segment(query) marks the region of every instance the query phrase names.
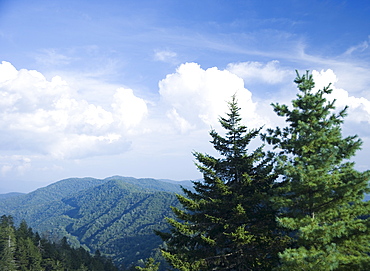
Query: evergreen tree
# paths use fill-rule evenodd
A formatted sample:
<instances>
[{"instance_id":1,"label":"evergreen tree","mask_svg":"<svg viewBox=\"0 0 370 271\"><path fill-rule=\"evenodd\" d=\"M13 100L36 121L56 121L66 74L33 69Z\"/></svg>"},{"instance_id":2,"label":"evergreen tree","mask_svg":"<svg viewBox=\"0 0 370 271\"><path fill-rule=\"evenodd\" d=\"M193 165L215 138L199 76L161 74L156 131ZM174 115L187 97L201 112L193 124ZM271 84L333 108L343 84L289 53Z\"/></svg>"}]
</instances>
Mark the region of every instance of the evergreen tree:
<instances>
[{"instance_id":1,"label":"evergreen tree","mask_svg":"<svg viewBox=\"0 0 370 271\"><path fill-rule=\"evenodd\" d=\"M113 271L119 270L113 264L111 260L98 253L93 256L89 254L86 250L81 247L77 249L71 247L67 242L67 238L63 238L59 243L50 243L48 240L40 238L39 234L34 234L31 228L29 228L24 220L20 224L18 228L14 227L13 217L4 215L0 219L0 271L15 271L22 270L26 271L35 270L46 270L61 271L70 270Z\"/></svg>"},{"instance_id":2,"label":"evergreen tree","mask_svg":"<svg viewBox=\"0 0 370 271\"><path fill-rule=\"evenodd\" d=\"M16 246L16 238L15 234L14 223L12 217L3 215L0 219L0 270L6 271L10 271L17 270L16 260L15 256Z\"/></svg>"},{"instance_id":3,"label":"evergreen tree","mask_svg":"<svg viewBox=\"0 0 370 271\"><path fill-rule=\"evenodd\" d=\"M145 265L144 267L136 266L135 268L136 270L145 271L157 271L159 268L160 262L156 263L154 258L149 258L145 260Z\"/></svg>"},{"instance_id":4,"label":"evergreen tree","mask_svg":"<svg viewBox=\"0 0 370 271\"><path fill-rule=\"evenodd\" d=\"M19 267L17 270L27 271L32 270L41 270L41 266L42 258L41 254L37 247L33 242L30 237L26 237L28 238L17 238L17 247L16 254L17 262Z\"/></svg>"},{"instance_id":5,"label":"evergreen tree","mask_svg":"<svg viewBox=\"0 0 370 271\"><path fill-rule=\"evenodd\" d=\"M361 146L361 140L356 136L342 137L341 127L347 108L335 113L335 101L329 102L324 98L332 92L329 86L317 91L313 91L314 83L312 76L308 72L301 77L298 73L295 82L298 86L300 92L292 102L293 108L289 109L286 105L273 104L274 110L279 116L285 117L288 126L283 129L270 129L264 138L279 151L277 171L283 175L282 182L277 185L275 202L280 209L279 223L295 238L290 248L279 254L282 262L281 270L370 270L369 244L369 202L364 202L364 194L369 192L368 183L370 176L369 170L362 173L354 170L354 163L349 160Z\"/></svg>"},{"instance_id":6,"label":"evergreen tree","mask_svg":"<svg viewBox=\"0 0 370 271\"><path fill-rule=\"evenodd\" d=\"M275 220L275 212L272 208L270 202L271 189L276 178L272 171L272 157L264 153L261 146L249 154L248 146L252 139L259 135L260 129L248 131L246 127L241 124L240 109L234 96L229 104L229 112L226 118L220 117L220 123L227 133L224 137L220 135L213 129L210 133L213 146L219 153L221 157L217 158L210 155L196 152L194 154L198 162L197 167L203 173L204 181L194 182L195 192L183 188L185 196L178 194L178 198L184 209L172 208L178 219L167 219L172 228L170 233L158 233L166 243L162 253L167 261L175 268L182 270L269 270L278 263L277 253L282 250L284 244L277 228Z\"/></svg>"},{"instance_id":7,"label":"evergreen tree","mask_svg":"<svg viewBox=\"0 0 370 271\"><path fill-rule=\"evenodd\" d=\"M34 234L33 233L32 228L28 227L28 226L25 220L22 220L19 226L16 230L16 236L17 238L21 238L25 239L29 238L33 239L34 238Z\"/></svg>"},{"instance_id":8,"label":"evergreen tree","mask_svg":"<svg viewBox=\"0 0 370 271\"><path fill-rule=\"evenodd\" d=\"M18 266L18 270L22 270L26 271L31 270L41 270L42 255L40 251L35 242L37 237L33 233L31 228L29 228L25 220L22 220L18 228L15 229L16 244L17 243L15 255L16 255L16 261Z\"/></svg>"}]
</instances>

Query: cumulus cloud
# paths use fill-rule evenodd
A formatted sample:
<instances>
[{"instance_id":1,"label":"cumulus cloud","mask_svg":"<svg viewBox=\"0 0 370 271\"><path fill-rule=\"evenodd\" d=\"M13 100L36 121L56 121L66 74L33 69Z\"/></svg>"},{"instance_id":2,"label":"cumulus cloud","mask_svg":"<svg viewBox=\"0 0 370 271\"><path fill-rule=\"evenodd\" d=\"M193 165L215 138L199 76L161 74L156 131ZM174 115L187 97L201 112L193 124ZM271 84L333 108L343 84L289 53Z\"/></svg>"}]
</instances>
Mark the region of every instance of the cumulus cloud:
<instances>
[{"instance_id":1,"label":"cumulus cloud","mask_svg":"<svg viewBox=\"0 0 370 271\"><path fill-rule=\"evenodd\" d=\"M95 156L99 156L117 154L127 151L130 147L130 142L122 138L121 135L113 133L100 136L81 134L73 134L59 138L59 140L55 142L49 147L49 151L53 154L54 157L61 158L70 158L77 159Z\"/></svg>"},{"instance_id":2,"label":"cumulus cloud","mask_svg":"<svg viewBox=\"0 0 370 271\"><path fill-rule=\"evenodd\" d=\"M197 63L185 63L180 66L175 73L167 75L166 78L159 82L159 91L162 98L171 108L167 114L171 120L175 122L182 132L204 126L213 126L218 125L218 117L227 113L227 102L231 100L232 95L236 94L239 104L242 109L241 113L244 120L252 126L257 126L261 125L259 116L255 113L256 103L252 101L252 95L250 91L244 88L244 80L227 70L220 70L215 67L204 70Z\"/></svg>"},{"instance_id":3,"label":"cumulus cloud","mask_svg":"<svg viewBox=\"0 0 370 271\"><path fill-rule=\"evenodd\" d=\"M280 83L286 81L287 77L291 76L292 72L281 68L279 65L279 61L275 60L269 62L265 64L260 62L251 62L231 63L227 66L227 70L240 77L244 79L246 83L253 81L261 82L271 84L275 84Z\"/></svg>"},{"instance_id":4,"label":"cumulus cloud","mask_svg":"<svg viewBox=\"0 0 370 271\"><path fill-rule=\"evenodd\" d=\"M130 144L126 137L128 128L132 128L142 120L147 112L145 101L135 96L132 90L118 88L114 96L111 108L106 109L99 105L92 104L78 97L77 91L72 89L61 77L56 76L49 81L39 72L33 70L17 69L8 62L1 62L0 67L0 131L3 135L0 140L0 148L4 150L13 150L51 156L57 158L82 158L90 156L120 153L128 149ZM9 168L6 164L1 171L6 172Z\"/></svg>"},{"instance_id":5,"label":"cumulus cloud","mask_svg":"<svg viewBox=\"0 0 370 271\"><path fill-rule=\"evenodd\" d=\"M181 133L185 133L186 131L191 130L195 128L195 126L191 124L184 118L180 116L177 112L175 108L173 108L167 112L167 117L174 122L177 127L181 132Z\"/></svg>"},{"instance_id":6,"label":"cumulus cloud","mask_svg":"<svg viewBox=\"0 0 370 271\"><path fill-rule=\"evenodd\" d=\"M357 97L350 95L348 91L336 87L335 85L338 81L337 77L333 70L329 69L325 71L313 71L312 74L314 78L315 84L315 89L321 89L331 83L331 87L333 91L327 98L330 100L336 99L336 108L341 109L348 105L348 116L347 120L352 122L359 123L365 123L370 124L370 101L364 97Z\"/></svg>"},{"instance_id":7,"label":"cumulus cloud","mask_svg":"<svg viewBox=\"0 0 370 271\"><path fill-rule=\"evenodd\" d=\"M131 128L135 126L142 121L142 119L147 115L148 111L146 102L142 99L135 96L132 89L118 88L114 96L114 102L112 106L116 115L117 121L123 124L127 128Z\"/></svg>"}]
</instances>

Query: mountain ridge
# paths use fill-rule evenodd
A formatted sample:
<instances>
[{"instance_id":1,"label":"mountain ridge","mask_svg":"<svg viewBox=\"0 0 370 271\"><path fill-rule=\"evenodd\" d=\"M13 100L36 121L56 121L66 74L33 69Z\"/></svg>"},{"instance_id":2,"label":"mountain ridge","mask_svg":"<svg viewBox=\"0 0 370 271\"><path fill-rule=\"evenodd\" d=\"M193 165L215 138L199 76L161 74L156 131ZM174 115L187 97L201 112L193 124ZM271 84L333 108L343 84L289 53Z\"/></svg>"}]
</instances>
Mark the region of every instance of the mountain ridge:
<instances>
[{"instance_id":1,"label":"mountain ridge","mask_svg":"<svg viewBox=\"0 0 370 271\"><path fill-rule=\"evenodd\" d=\"M59 239L65 236L71 245L84 247L93 253L97 250L110 257L119 265L129 266L140 260L151 256L162 242L159 237L154 234L154 230L165 230L168 226L164 218L173 216L170 206L178 206L178 201L175 194L182 193L181 185L191 189L188 185L192 182L182 182L182 184L149 178L136 179L132 177L113 176L104 179L86 178L71 178L62 180L26 194L8 198L0 198L0 215L4 214L13 216L15 223L19 223L23 218L30 227L51 239Z\"/></svg>"}]
</instances>

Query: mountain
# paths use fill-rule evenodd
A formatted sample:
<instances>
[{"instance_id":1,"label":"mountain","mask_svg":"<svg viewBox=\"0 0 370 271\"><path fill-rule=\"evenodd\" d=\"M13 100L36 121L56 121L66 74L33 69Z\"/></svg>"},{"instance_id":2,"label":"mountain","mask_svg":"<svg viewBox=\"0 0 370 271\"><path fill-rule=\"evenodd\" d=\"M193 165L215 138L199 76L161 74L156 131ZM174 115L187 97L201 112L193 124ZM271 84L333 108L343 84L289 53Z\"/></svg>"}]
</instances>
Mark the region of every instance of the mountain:
<instances>
[{"instance_id":1,"label":"mountain","mask_svg":"<svg viewBox=\"0 0 370 271\"><path fill-rule=\"evenodd\" d=\"M72 194L100 184L104 183L104 180L102 180L91 178L70 178L52 184L46 187L41 188L34 191L30 193L21 195L15 198L13 197L9 198L5 197L5 199L0 196L0 212L9 211L13 212L16 210L31 206L37 206L53 201L57 201Z\"/></svg>"},{"instance_id":2,"label":"mountain","mask_svg":"<svg viewBox=\"0 0 370 271\"><path fill-rule=\"evenodd\" d=\"M83 178L73 178L60 181L27 194L10 197L0 197L0 214L12 215L16 224L24 219L30 227L51 239L59 239L63 236L67 237L69 243L75 246L83 246L93 253L98 250L103 254L110 257L118 264L127 267L142 259L148 258L161 243L161 239L154 234L153 230L164 230L168 227L164 217L172 217L170 206L179 206L175 193L182 193L180 185L176 183L151 179L137 179L129 177L114 176L105 179ZM192 183L181 183L182 187Z\"/></svg>"},{"instance_id":3,"label":"mountain","mask_svg":"<svg viewBox=\"0 0 370 271\"><path fill-rule=\"evenodd\" d=\"M179 186L186 187L193 187L193 181L201 181L201 179L195 180L189 180L179 181L175 181L166 179L162 179L159 181L168 182L174 184L181 185Z\"/></svg>"},{"instance_id":4,"label":"mountain","mask_svg":"<svg viewBox=\"0 0 370 271\"><path fill-rule=\"evenodd\" d=\"M24 193L14 192L9 192L11 193L1 194L0 195L0 199L3 199L15 197L20 195L24 195Z\"/></svg>"}]
</instances>

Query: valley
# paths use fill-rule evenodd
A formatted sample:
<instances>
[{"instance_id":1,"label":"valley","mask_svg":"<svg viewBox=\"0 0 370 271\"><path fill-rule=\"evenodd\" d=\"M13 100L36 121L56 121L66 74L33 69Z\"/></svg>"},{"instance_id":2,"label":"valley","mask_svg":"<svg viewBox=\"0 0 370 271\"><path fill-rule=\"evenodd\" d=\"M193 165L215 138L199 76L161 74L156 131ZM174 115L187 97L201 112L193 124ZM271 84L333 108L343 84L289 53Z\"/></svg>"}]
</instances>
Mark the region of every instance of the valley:
<instances>
[{"instance_id":1,"label":"valley","mask_svg":"<svg viewBox=\"0 0 370 271\"><path fill-rule=\"evenodd\" d=\"M84 178L73 178L62 180L27 194L14 193L0 197L0 214L11 215L17 225L24 219L31 228L50 240L57 240L66 237L69 244L75 247L81 246L93 253L98 250L104 255L112 258L116 265L126 268L134 265L139 261L155 255L162 242L160 238L154 234L154 230L164 231L168 226L164 218L173 216L170 206L179 206L175 193L182 193L181 185L189 189L192 185L191 181L179 182L174 182L152 179L137 179L129 177L115 176L104 179Z\"/></svg>"}]
</instances>

